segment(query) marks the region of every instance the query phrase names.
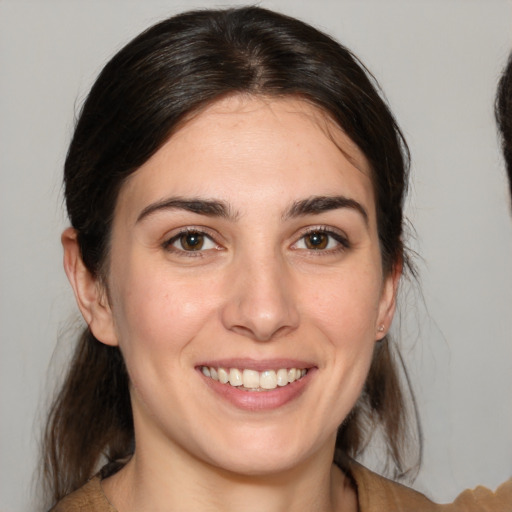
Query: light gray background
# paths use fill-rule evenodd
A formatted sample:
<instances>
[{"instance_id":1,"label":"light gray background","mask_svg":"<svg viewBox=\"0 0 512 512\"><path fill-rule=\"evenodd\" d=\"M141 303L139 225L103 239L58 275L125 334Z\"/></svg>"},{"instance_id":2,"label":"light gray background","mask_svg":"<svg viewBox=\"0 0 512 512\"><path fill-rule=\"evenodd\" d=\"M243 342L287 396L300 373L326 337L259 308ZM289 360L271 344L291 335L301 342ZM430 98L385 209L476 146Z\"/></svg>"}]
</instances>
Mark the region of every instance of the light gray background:
<instances>
[{"instance_id":1,"label":"light gray background","mask_svg":"<svg viewBox=\"0 0 512 512\"><path fill-rule=\"evenodd\" d=\"M410 294L405 299L402 344L418 399L425 438L424 464L415 485L439 501L450 500L464 488L483 484L494 488L512 474L512 225L503 166L497 145L492 106L497 77L512 44L512 4L510 0L359 0L275 0L260 3L304 19L331 33L353 50L377 76L412 148L413 183L407 212L417 231L417 241L410 244L424 257L419 261L425 302ZM3 512L36 510L31 501L40 420L55 378L61 372L72 338L66 334L57 339L77 314L61 265L60 232L65 225L60 186L62 165L72 129L74 113L106 59L140 31L166 15L191 7L220 5L216 2L155 1L0 1L0 508Z\"/></svg>"}]
</instances>

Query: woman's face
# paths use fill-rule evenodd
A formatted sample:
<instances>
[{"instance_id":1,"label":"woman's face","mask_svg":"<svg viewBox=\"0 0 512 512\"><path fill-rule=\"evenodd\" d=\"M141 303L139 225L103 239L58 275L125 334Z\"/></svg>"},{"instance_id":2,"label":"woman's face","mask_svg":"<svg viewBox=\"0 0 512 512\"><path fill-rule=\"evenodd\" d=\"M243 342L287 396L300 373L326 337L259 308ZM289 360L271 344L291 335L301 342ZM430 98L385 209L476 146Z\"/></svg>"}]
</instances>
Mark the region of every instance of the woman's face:
<instances>
[{"instance_id":1,"label":"woman's face","mask_svg":"<svg viewBox=\"0 0 512 512\"><path fill-rule=\"evenodd\" d=\"M394 309L395 279L382 274L373 191L367 162L350 140L317 109L300 100L233 97L217 102L190 120L121 187L113 224L108 282L110 306L110 335L99 334L103 342L120 345L130 375L138 457L173 453L238 473L261 474L283 470L321 453L331 457L336 431L357 400L366 377L381 323L388 328Z\"/></svg>"}]
</instances>

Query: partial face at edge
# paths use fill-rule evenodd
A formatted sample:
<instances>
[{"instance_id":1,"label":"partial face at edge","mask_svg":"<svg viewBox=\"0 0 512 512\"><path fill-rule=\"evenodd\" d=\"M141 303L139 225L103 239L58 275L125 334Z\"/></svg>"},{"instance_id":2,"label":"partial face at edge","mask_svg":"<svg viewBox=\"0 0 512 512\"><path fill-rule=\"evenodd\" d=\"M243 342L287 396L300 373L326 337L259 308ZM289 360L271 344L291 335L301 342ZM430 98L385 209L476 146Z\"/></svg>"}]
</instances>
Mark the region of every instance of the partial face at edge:
<instances>
[{"instance_id":1,"label":"partial face at edge","mask_svg":"<svg viewBox=\"0 0 512 512\"><path fill-rule=\"evenodd\" d=\"M394 310L395 280L382 274L373 190L367 162L351 141L318 110L303 101L231 97L214 104L188 122L124 184L120 192L113 225L108 285L111 299L109 332L102 341L120 346L130 375L138 457L164 452L179 453L237 473L263 473L284 470L318 454L330 454L337 428L357 401L369 368L375 341L384 335L379 326L389 327ZM211 378L225 370L232 385ZM295 368L295 380L285 385L283 370L292 375Z\"/></svg>"}]
</instances>

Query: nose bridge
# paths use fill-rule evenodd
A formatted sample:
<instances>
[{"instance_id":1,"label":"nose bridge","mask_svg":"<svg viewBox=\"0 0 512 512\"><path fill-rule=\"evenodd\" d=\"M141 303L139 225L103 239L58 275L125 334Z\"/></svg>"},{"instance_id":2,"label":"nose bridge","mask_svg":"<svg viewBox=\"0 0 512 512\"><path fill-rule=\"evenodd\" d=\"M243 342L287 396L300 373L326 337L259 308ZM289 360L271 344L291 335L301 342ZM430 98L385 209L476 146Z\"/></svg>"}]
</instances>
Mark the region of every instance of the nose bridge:
<instances>
[{"instance_id":1,"label":"nose bridge","mask_svg":"<svg viewBox=\"0 0 512 512\"><path fill-rule=\"evenodd\" d=\"M260 341L266 341L286 333L294 329L298 323L298 315L293 288L293 281L285 261L278 252L269 247L260 248L248 251L237 259L231 278L229 300L224 312L224 321L227 328Z\"/></svg>"}]
</instances>

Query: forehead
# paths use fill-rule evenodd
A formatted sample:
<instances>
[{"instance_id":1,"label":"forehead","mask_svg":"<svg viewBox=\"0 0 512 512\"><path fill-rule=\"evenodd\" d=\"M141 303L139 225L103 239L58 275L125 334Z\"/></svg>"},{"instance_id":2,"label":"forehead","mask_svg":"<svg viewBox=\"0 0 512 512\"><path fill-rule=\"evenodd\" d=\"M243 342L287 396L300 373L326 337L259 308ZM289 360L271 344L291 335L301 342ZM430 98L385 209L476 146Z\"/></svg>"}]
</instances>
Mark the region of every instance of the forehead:
<instances>
[{"instance_id":1,"label":"forehead","mask_svg":"<svg viewBox=\"0 0 512 512\"><path fill-rule=\"evenodd\" d=\"M296 196L327 195L335 193L345 193L366 204L369 210L373 209L373 193L368 162L360 150L342 130L322 110L303 100L295 98L273 98L246 96L230 96L214 103L190 117L146 163L133 173L121 189L118 206L123 207L129 203L140 209L147 203L170 195L219 197L243 205L256 201L271 200L283 201L296 199Z\"/></svg>"},{"instance_id":2,"label":"forehead","mask_svg":"<svg viewBox=\"0 0 512 512\"><path fill-rule=\"evenodd\" d=\"M311 138L312 133L317 138L325 138L324 142L329 142L335 145L353 165L365 174L370 177L370 168L366 158L359 148L340 127L334 120L332 116L318 106L300 97L286 96L280 98L245 94L227 96L188 116L180 129L174 133L173 138L186 138L190 133L203 128L209 130L213 127L220 129L215 135L219 136L222 129L231 129L237 131L240 137L243 133L270 131L278 132L282 129L290 131L290 122L293 126L293 137L302 134L304 139Z\"/></svg>"}]
</instances>

